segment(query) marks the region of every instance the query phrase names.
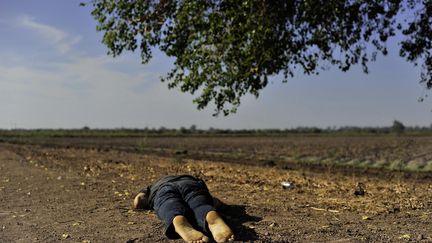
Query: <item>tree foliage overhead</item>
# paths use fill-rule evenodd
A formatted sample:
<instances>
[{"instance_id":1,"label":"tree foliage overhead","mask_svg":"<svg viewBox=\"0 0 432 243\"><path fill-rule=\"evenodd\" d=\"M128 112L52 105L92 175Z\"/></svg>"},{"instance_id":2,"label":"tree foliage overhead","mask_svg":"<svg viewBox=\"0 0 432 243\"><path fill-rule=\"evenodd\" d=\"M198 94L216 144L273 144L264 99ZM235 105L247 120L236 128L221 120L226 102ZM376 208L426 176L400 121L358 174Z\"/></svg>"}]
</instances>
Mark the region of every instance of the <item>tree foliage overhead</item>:
<instances>
[{"instance_id":1,"label":"tree foliage overhead","mask_svg":"<svg viewBox=\"0 0 432 243\"><path fill-rule=\"evenodd\" d=\"M296 73L315 74L332 66L336 66L343 71L348 71L353 64L361 64L364 72L368 72L367 63L375 60L378 53L387 54L386 42L391 37L399 33L404 36L400 46L400 56L413 63L422 65L421 81L428 88L432 88L432 1L428 0L278 0L271 1L262 0L93 0L89 3L93 6L92 14L98 23L97 30L104 32L103 42L108 48L111 55L116 56L125 51L140 50L143 63L147 63L152 57L152 48L157 47L168 56L175 57L175 62L170 72L162 79L171 88L178 87L182 92L199 93L194 100L200 110L212 102L216 105L216 114L222 112L226 115L237 110L241 97L248 93L258 96L260 91L267 85L270 76L283 73L285 82Z\"/></svg>"}]
</instances>

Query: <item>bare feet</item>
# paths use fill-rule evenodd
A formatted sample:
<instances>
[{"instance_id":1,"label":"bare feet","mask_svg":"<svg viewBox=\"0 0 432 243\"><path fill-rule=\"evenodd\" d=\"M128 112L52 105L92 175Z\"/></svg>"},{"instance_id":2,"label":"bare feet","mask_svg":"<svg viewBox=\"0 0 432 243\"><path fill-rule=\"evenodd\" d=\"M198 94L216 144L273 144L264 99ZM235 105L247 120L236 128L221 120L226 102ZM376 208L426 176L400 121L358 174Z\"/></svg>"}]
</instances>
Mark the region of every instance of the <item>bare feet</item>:
<instances>
[{"instance_id":1,"label":"bare feet","mask_svg":"<svg viewBox=\"0 0 432 243\"><path fill-rule=\"evenodd\" d=\"M208 224L210 230L212 234L215 241L219 243L228 242L232 242L234 239L234 235L232 231L219 215L216 211L210 211L206 216L206 220Z\"/></svg>"},{"instance_id":2,"label":"bare feet","mask_svg":"<svg viewBox=\"0 0 432 243\"><path fill-rule=\"evenodd\" d=\"M181 236L181 238L187 242L192 243L204 243L209 242L209 240L207 236L206 236L202 233L194 229L183 215L179 215L175 217L174 216L173 222L174 228L177 233Z\"/></svg>"}]
</instances>

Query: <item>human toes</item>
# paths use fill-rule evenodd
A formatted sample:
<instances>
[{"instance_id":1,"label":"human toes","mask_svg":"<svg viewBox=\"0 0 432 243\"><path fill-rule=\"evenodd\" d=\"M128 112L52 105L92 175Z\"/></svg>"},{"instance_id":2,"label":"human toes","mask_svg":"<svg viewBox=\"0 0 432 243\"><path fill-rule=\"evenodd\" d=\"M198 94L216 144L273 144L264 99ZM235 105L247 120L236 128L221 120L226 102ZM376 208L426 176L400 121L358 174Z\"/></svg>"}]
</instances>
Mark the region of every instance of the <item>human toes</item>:
<instances>
[{"instance_id":1,"label":"human toes","mask_svg":"<svg viewBox=\"0 0 432 243\"><path fill-rule=\"evenodd\" d=\"M226 231L224 232L220 232L220 234L215 234L214 237L215 241L218 243L233 242L234 240L234 234L230 231Z\"/></svg>"},{"instance_id":2,"label":"human toes","mask_svg":"<svg viewBox=\"0 0 432 243\"><path fill-rule=\"evenodd\" d=\"M234 234L230 234L232 235L227 239L227 242L233 242L234 240Z\"/></svg>"},{"instance_id":3,"label":"human toes","mask_svg":"<svg viewBox=\"0 0 432 243\"><path fill-rule=\"evenodd\" d=\"M205 243L209 242L209 238L205 236L204 236L200 239L189 241L192 243Z\"/></svg>"},{"instance_id":4,"label":"human toes","mask_svg":"<svg viewBox=\"0 0 432 243\"><path fill-rule=\"evenodd\" d=\"M232 231L219 215L216 211L212 211L207 214L206 219L207 222L210 230L214 239L217 243L229 242L234 240L234 235Z\"/></svg>"}]
</instances>

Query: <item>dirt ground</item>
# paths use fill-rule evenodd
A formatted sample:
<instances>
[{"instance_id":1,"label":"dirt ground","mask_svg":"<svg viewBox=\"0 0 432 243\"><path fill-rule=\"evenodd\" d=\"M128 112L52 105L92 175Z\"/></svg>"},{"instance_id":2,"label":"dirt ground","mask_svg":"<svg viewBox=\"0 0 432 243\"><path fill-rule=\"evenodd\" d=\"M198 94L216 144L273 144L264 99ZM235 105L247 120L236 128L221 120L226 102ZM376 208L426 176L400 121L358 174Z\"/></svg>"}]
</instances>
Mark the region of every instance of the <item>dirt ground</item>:
<instances>
[{"instance_id":1,"label":"dirt ground","mask_svg":"<svg viewBox=\"0 0 432 243\"><path fill-rule=\"evenodd\" d=\"M432 135L395 135L391 134L383 135L358 135L354 136L346 135L325 134L319 135L296 134L283 136L241 136L237 135L227 136L214 136L198 135L173 136L115 137L45 137L41 136L25 137L0 137L0 141L18 144L31 144L55 147L92 148L102 150L119 150L160 156L172 158L186 158L200 160L220 161L254 165L296 168L301 167L306 163L310 165L324 165L361 168L379 169L380 174L383 168L394 171L398 170L432 172Z\"/></svg>"},{"instance_id":2,"label":"dirt ground","mask_svg":"<svg viewBox=\"0 0 432 243\"><path fill-rule=\"evenodd\" d=\"M0 242L182 242L167 240L163 235L163 226L154 213L146 211L137 212L130 209L132 199L137 191L161 176L169 174L190 174L198 176L205 180L212 194L227 204L219 210L233 229L238 242L401 242L432 242L432 181L423 179L384 178L358 174L340 174L329 169L319 172L297 169L288 169L177 158L169 158L111 149L50 147L35 145L15 145L0 142ZM365 195L353 195L359 182L365 190ZM294 188L284 189L280 183L284 181L293 182Z\"/></svg>"}]
</instances>

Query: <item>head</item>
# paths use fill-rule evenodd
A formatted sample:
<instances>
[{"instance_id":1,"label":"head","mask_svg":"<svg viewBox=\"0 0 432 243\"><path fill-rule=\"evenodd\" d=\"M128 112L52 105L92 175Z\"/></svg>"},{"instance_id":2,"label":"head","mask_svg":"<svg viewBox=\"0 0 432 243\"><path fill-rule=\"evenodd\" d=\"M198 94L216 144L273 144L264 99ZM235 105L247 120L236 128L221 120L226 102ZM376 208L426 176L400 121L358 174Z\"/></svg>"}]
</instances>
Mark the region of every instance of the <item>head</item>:
<instances>
[{"instance_id":1,"label":"head","mask_svg":"<svg viewBox=\"0 0 432 243\"><path fill-rule=\"evenodd\" d=\"M143 192L144 191L139 192L134 199L133 204L133 209L147 209L149 205L148 206L149 189L147 189L147 190Z\"/></svg>"}]
</instances>

